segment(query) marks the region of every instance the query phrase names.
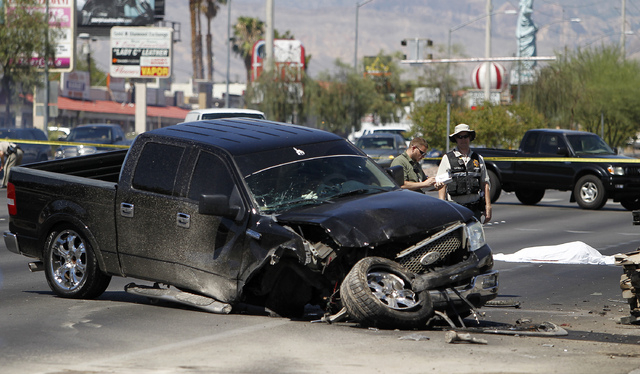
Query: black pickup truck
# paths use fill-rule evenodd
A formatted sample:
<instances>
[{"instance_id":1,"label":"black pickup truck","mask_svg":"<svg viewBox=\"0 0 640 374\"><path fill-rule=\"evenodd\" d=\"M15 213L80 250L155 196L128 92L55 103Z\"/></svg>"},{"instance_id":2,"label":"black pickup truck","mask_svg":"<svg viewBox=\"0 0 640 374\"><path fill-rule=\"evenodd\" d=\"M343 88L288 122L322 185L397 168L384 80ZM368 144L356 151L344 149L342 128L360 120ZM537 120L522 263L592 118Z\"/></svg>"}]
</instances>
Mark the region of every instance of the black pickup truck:
<instances>
[{"instance_id":1,"label":"black pickup truck","mask_svg":"<svg viewBox=\"0 0 640 374\"><path fill-rule=\"evenodd\" d=\"M601 209L609 199L620 203L625 209L632 210L640 209L640 160L620 155L605 143L598 135L588 132L554 129L538 129L526 131L518 150L509 150L485 148L472 149L484 157L492 186L492 201L496 201L502 191L514 192L521 203L531 205L537 204L543 197L546 189L551 189L572 192L570 200L585 209Z\"/></svg>"},{"instance_id":2,"label":"black pickup truck","mask_svg":"<svg viewBox=\"0 0 640 374\"><path fill-rule=\"evenodd\" d=\"M401 169L383 170L350 142L336 135L310 128L255 119L242 118L189 122L140 134L129 149L13 167L7 189L10 231L3 233L8 250L37 259L28 266L33 270L44 270L49 286L57 296L72 298L96 298L104 292L112 276L129 277L155 282L151 285L129 283L126 292L189 304L213 312L258 311L285 316L300 316L308 304L322 307L331 321L347 316L363 325L399 328L424 327L437 310L464 317L497 296L498 273L493 270L493 258L481 225L466 208L422 194L400 189L397 182L403 178Z\"/></svg>"}]
</instances>

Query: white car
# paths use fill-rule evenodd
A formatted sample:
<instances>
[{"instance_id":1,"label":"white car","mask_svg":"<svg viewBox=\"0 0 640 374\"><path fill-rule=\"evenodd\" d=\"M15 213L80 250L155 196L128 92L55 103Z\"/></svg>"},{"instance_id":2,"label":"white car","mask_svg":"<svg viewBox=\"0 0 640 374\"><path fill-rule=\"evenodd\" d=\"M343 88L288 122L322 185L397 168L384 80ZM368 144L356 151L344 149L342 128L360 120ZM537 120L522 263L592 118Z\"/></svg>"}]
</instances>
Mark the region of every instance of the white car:
<instances>
[{"instance_id":1,"label":"white car","mask_svg":"<svg viewBox=\"0 0 640 374\"><path fill-rule=\"evenodd\" d=\"M257 119L266 119L266 118L263 112L257 110L233 108L211 108L207 109L199 109L190 111L185 118L185 122L201 120L212 119L241 117Z\"/></svg>"}]
</instances>

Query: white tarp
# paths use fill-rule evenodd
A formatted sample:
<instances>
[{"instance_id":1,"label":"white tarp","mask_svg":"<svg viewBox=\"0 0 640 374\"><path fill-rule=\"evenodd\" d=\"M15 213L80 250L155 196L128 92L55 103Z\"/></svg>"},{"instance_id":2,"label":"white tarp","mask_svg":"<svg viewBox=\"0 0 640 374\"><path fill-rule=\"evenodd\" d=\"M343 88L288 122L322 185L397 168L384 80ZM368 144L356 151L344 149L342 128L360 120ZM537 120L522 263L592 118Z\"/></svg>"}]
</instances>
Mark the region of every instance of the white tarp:
<instances>
[{"instance_id":1,"label":"white tarp","mask_svg":"<svg viewBox=\"0 0 640 374\"><path fill-rule=\"evenodd\" d=\"M580 241L551 246L530 247L522 249L515 253L511 254L504 254L502 253L494 254L494 260L509 262L553 263L564 264L582 264L605 265L614 265L614 256L603 256L599 251Z\"/></svg>"}]
</instances>

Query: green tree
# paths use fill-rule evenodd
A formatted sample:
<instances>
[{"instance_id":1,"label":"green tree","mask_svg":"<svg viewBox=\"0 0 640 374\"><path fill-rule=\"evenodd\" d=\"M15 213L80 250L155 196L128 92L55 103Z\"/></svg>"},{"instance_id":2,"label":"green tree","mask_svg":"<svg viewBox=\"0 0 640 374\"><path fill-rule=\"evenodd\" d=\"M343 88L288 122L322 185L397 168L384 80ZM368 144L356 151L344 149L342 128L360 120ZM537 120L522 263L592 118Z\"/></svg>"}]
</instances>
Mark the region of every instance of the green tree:
<instances>
[{"instance_id":1,"label":"green tree","mask_svg":"<svg viewBox=\"0 0 640 374\"><path fill-rule=\"evenodd\" d=\"M192 66L192 77L195 79L203 78L202 55L202 51L200 25L200 18L201 4L202 0L189 0L190 18L191 44Z\"/></svg>"},{"instance_id":2,"label":"green tree","mask_svg":"<svg viewBox=\"0 0 640 374\"><path fill-rule=\"evenodd\" d=\"M239 17L236 23L233 27L233 31L234 35L232 43L232 49L235 54L243 60L245 66L247 83L251 83L252 61L253 46L257 42L265 37L265 23L258 18L244 17ZM295 38L292 33L288 30L281 34L278 30L274 30L274 39L287 39L291 40ZM305 72L311 59L311 54L305 54Z\"/></svg>"},{"instance_id":3,"label":"green tree","mask_svg":"<svg viewBox=\"0 0 640 374\"><path fill-rule=\"evenodd\" d=\"M243 60L246 71L246 81L248 85L251 80L251 59L253 46L258 41L263 38L264 32L264 22L256 18L246 17L239 17L236 23L233 27L233 35L234 33L232 48L233 52Z\"/></svg>"},{"instance_id":4,"label":"green tree","mask_svg":"<svg viewBox=\"0 0 640 374\"><path fill-rule=\"evenodd\" d=\"M0 25L0 68L2 75L2 91L6 101L6 108L4 118L5 127L12 123L11 116L11 104L23 93L32 93L34 87L42 85L37 67L30 64L30 58L35 54L42 56L49 56L50 61L54 54L54 40L58 34L59 28L48 28L48 17L43 13L44 8L38 7L39 2L32 0L16 0L12 3L15 7L6 15L4 24Z\"/></svg>"},{"instance_id":5,"label":"green tree","mask_svg":"<svg viewBox=\"0 0 640 374\"><path fill-rule=\"evenodd\" d=\"M532 108L524 104L510 105L496 105L487 104L475 110L464 110L455 117L463 123L469 124L477 133L477 137L474 141L474 145L482 145L487 147L515 149L519 147L521 138L527 130L534 128L546 128L544 116Z\"/></svg>"},{"instance_id":6,"label":"green tree","mask_svg":"<svg viewBox=\"0 0 640 374\"><path fill-rule=\"evenodd\" d=\"M430 147L442 150L446 150L446 141L448 136L447 127L447 108L446 103L441 102L439 103L425 103L421 105L415 105L413 110L410 115L413 126L410 135L411 137L418 136L423 136L428 143ZM460 121L457 118L457 112L451 111L450 130Z\"/></svg>"},{"instance_id":7,"label":"green tree","mask_svg":"<svg viewBox=\"0 0 640 374\"><path fill-rule=\"evenodd\" d=\"M307 89L315 84L305 73L290 67L283 67L283 69L278 71L263 71L258 79L248 86L245 98L250 105L255 105L260 110L264 112L268 119L283 122L302 124L306 119L309 106L309 96L306 92ZM295 79L289 79L300 75L300 82Z\"/></svg>"},{"instance_id":8,"label":"green tree","mask_svg":"<svg viewBox=\"0 0 640 374\"><path fill-rule=\"evenodd\" d=\"M398 122L403 115L403 110L404 104L401 99L402 95L411 90L409 84L401 80L402 69L399 66L398 61L403 58L400 52L390 55L380 51L376 57L365 58L365 77L372 81L375 89L378 94L374 98L374 100L369 109L377 122L381 123ZM359 95L355 91L354 95Z\"/></svg>"},{"instance_id":9,"label":"green tree","mask_svg":"<svg viewBox=\"0 0 640 374\"><path fill-rule=\"evenodd\" d=\"M424 136L431 146L438 149L445 150L448 136L456 125L460 123L466 123L477 132L477 137L474 141L474 146L481 145L489 147L508 148L517 148L523 135L528 129L545 127L545 121L544 116L533 108L524 104L500 106L487 105L475 110L459 107L451 108L449 132L447 129L447 103L427 103L420 105L416 105L411 114L411 119L413 123L412 135ZM456 145L450 143L450 149Z\"/></svg>"},{"instance_id":10,"label":"green tree","mask_svg":"<svg viewBox=\"0 0 640 374\"><path fill-rule=\"evenodd\" d=\"M361 75L356 75L352 66L344 63L338 59L334 62L336 67L332 73L324 71L319 74L316 84L310 87L308 91L312 105L311 112L315 117L317 122L316 127L345 136L352 131L352 124L358 119L367 114L379 95L376 90L374 80L366 78Z\"/></svg>"},{"instance_id":11,"label":"green tree","mask_svg":"<svg viewBox=\"0 0 640 374\"><path fill-rule=\"evenodd\" d=\"M637 98L640 93L640 65L637 61L624 59L617 47L603 46L591 49L582 49L564 56L560 56L555 62L542 69L535 84L526 91L526 99L543 113L552 127L573 128L600 133L602 121L604 123L604 140L613 147L623 146L626 140L637 132L640 121L640 108L637 104Z\"/></svg>"},{"instance_id":12,"label":"green tree","mask_svg":"<svg viewBox=\"0 0 640 374\"><path fill-rule=\"evenodd\" d=\"M217 15L221 5L226 5L228 0L205 0L202 6L202 11L207 19L207 29L206 42L207 60L206 58L207 66L207 78L209 82L213 82L214 61L212 43L213 45L213 37L211 31L211 24L216 15Z\"/></svg>"}]
</instances>

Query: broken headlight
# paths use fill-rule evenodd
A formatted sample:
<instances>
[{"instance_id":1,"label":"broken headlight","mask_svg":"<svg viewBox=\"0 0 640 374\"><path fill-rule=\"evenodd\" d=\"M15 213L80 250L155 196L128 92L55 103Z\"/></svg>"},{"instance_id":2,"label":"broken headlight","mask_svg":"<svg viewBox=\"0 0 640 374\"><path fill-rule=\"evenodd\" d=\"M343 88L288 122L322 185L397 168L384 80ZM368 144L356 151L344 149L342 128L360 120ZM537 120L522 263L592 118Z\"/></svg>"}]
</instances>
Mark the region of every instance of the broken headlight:
<instances>
[{"instance_id":1,"label":"broken headlight","mask_svg":"<svg viewBox=\"0 0 640 374\"><path fill-rule=\"evenodd\" d=\"M477 250L486 244L483 226L480 222L474 220L473 222L469 223L465 226L465 230L466 236L468 240L469 246L469 251L475 251Z\"/></svg>"}]
</instances>

